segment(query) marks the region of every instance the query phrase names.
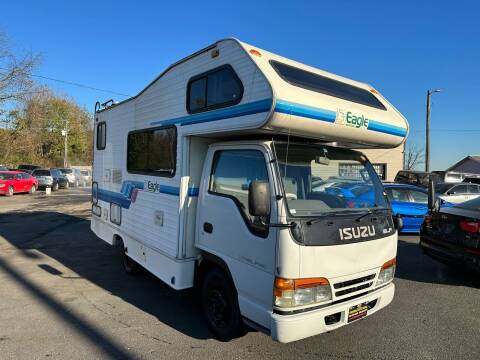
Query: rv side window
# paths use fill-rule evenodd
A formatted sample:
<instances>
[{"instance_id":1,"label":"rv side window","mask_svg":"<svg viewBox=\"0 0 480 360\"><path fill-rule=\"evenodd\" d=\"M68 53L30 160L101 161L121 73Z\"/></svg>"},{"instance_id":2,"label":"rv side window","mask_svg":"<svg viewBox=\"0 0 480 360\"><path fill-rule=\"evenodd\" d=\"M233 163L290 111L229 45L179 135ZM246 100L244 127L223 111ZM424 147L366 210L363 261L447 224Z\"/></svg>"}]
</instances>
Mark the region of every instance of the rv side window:
<instances>
[{"instance_id":1,"label":"rv side window","mask_svg":"<svg viewBox=\"0 0 480 360\"><path fill-rule=\"evenodd\" d=\"M366 90L340 81L317 74L288 65L277 61L271 60L270 63L283 80L295 86L301 87L309 90L321 93L346 100L383 110L386 110L385 106L370 92Z\"/></svg>"},{"instance_id":2,"label":"rv side window","mask_svg":"<svg viewBox=\"0 0 480 360\"><path fill-rule=\"evenodd\" d=\"M160 128L148 129L135 131L128 134L127 155L127 168L128 172L133 173L147 174L151 175L173 177L175 173L176 159L176 127Z\"/></svg>"},{"instance_id":3,"label":"rv side window","mask_svg":"<svg viewBox=\"0 0 480 360\"><path fill-rule=\"evenodd\" d=\"M240 80L230 65L225 65L208 72L194 77L189 82L187 92L187 109L189 113L200 112L222 107L230 106L239 103L243 94L243 87Z\"/></svg>"},{"instance_id":4,"label":"rv side window","mask_svg":"<svg viewBox=\"0 0 480 360\"><path fill-rule=\"evenodd\" d=\"M100 122L102 123L98 123L97 128L97 150L104 150L106 146L106 123L104 122Z\"/></svg>"}]
</instances>

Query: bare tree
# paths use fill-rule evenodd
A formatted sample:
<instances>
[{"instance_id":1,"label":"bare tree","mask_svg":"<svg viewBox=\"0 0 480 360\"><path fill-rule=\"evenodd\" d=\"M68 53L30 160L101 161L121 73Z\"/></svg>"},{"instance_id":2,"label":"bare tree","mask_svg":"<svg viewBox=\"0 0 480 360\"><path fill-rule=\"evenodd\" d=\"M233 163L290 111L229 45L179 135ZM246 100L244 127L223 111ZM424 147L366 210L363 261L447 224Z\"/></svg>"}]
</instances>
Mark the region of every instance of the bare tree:
<instances>
[{"instance_id":1,"label":"bare tree","mask_svg":"<svg viewBox=\"0 0 480 360\"><path fill-rule=\"evenodd\" d=\"M413 170L418 166L424 163L424 150L422 149L417 149L415 145L409 145L407 149L405 150L405 154L404 156L405 162L404 166L405 170Z\"/></svg>"},{"instance_id":2,"label":"bare tree","mask_svg":"<svg viewBox=\"0 0 480 360\"><path fill-rule=\"evenodd\" d=\"M32 89L33 83L31 77L32 70L39 63L39 56L32 54L21 55L21 56L14 54L11 45L6 35L0 32L0 111L1 111L3 103L20 99L24 95L29 93Z\"/></svg>"}]
</instances>

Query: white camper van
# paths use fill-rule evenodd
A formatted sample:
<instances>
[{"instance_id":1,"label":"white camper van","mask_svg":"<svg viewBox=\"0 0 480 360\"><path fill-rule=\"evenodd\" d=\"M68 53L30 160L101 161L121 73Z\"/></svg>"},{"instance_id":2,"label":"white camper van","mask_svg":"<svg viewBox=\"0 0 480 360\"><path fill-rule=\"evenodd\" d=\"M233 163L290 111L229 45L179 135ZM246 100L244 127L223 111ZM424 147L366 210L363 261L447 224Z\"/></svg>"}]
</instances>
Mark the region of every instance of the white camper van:
<instances>
[{"instance_id":1,"label":"white camper van","mask_svg":"<svg viewBox=\"0 0 480 360\"><path fill-rule=\"evenodd\" d=\"M368 159L356 147L392 148L401 145L408 133L408 124L404 117L371 86L316 69L257 48L234 39L220 41L173 64L137 95L120 103L110 102L96 106L91 230L107 243L124 248L124 268L132 273L139 264L176 290L197 287L209 329L220 339L231 339L240 332L243 322L268 332L275 341L289 342L326 332L373 314L388 305L393 299L397 243L397 226L381 183Z\"/></svg>"}]
</instances>

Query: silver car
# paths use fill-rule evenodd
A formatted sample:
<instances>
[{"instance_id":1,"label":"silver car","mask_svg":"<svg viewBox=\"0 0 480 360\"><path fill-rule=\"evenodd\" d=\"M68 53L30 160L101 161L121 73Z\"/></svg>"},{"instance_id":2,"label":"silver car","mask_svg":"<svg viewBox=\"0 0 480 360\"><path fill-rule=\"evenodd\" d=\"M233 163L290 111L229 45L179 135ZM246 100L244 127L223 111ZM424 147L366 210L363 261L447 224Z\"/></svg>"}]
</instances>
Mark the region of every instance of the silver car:
<instances>
[{"instance_id":1,"label":"silver car","mask_svg":"<svg viewBox=\"0 0 480 360\"><path fill-rule=\"evenodd\" d=\"M461 203L470 200L474 199L480 196L480 185L476 184L466 183L456 183L458 184L450 183L440 183L435 185L437 195L442 199L450 203Z\"/></svg>"}]
</instances>

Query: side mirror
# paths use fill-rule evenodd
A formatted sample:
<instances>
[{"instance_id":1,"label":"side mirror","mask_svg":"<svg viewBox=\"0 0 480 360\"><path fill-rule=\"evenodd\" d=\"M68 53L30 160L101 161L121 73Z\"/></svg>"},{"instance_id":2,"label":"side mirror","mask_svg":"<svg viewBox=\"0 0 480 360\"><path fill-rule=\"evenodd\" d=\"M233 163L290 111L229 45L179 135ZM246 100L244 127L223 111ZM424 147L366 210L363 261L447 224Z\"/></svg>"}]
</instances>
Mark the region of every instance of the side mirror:
<instances>
[{"instance_id":1,"label":"side mirror","mask_svg":"<svg viewBox=\"0 0 480 360\"><path fill-rule=\"evenodd\" d=\"M399 232L403 227L404 226L402 217L398 214L393 217L394 226Z\"/></svg>"},{"instance_id":2,"label":"side mirror","mask_svg":"<svg viewBox=\"0 0 480 360\"><path fill-rule=\"evenodd\" d=\"M270 215L271 207L271 200L269 183L265 181L259 181L255 180L250 183L248 192L248 196L249 212L252 216L267 217Z\"/></svg>"},{"instance_id":3,"label":"side mirror","mask_svg":"<svg viewBox=\"0 0 480 360\"><path fill-rule=\"evenodd\" d=\"M434 182L433 179L431 179L429 180L428 189L428 208L429 210L433 210L435 207L435 203L436 199Z\"/></svg>"}]
</instances>

